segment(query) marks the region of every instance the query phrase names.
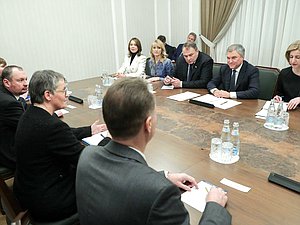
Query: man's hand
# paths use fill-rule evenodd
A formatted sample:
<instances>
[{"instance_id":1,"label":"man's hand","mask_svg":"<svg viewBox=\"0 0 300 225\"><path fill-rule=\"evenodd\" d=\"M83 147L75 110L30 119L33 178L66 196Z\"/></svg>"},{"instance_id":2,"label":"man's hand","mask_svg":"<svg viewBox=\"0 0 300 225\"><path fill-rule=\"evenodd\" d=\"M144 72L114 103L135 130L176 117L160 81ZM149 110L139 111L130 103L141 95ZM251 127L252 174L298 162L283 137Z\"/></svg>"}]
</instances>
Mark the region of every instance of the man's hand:
<instances>
[{"instance_id":1,"label":"man's hand","mask_svg":"<svg viewBox=\"0 0 300 225\"><path fill-rule=\"evenodd\" d=\"M192 177L184 173L168 173L167 176L168 179L174 184L178 187L187 191L190 191L192 187L194 187L198 188L196 180Z\"/></svg>"},{"instance_id":2,"label":"man's hand","mask_svg":"<svg viewBox=\"0 0 300 225\"><path fill-rule=\"evenodd\" d=\"M207 196L206 199L207 202L215 202L219 204L224 207L225 207L225 206L227 202L228 198L225 191L222 188L212 187Z\"/></svg>"},{"instance_id":3,"label":"man's hand","mask_svg":"<svg viewBox=\"0 0 300 225\"><path fill-rule=\"evenodd\" d=\"M172 81L172 77L168 76L166 76L163 81L164 84L166 85L170 85Z\"/></svg>"},{"instance_id":4,"label":"man's hand","mask_svg":"<svg viewBox=\"0 0 300 225\"><path fill-rule=\"evenodd\" d=\"M222 90L217 90L213 92L213 95L220 98L230 98L230 93L226 91Z\"/></svg>"},{"instance_id":5,"label":"man's hand","mask_svg":"<svg viewBox=\"0 0 300 225\"><path fill-rule=\"evenodd\" d=\"M92 135L102 132L107 130L106 124L101 124L100 125L99 120L98 120L94 122L91 126Z\"/></svg>"},{"instance_id":6,"label":"man's hand","mask_svg":"<svg viewBox=\"0 0 300 225\"><path fill-rule=\"evenodd\" d=\"M179 79L175 78L173 78L171 82L172 85L176 88L181 88L182 86L181 81Z\"/></svg>"}]
</instances>

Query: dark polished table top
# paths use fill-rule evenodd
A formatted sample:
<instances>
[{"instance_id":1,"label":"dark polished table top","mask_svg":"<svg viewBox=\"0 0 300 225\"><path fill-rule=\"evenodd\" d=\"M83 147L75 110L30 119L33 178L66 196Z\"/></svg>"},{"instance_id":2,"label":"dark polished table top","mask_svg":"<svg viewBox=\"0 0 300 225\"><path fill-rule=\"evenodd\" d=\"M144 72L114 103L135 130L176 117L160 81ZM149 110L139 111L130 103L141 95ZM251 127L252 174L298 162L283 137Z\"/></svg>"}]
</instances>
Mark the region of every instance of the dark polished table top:
<instances>
[{"instance_id":1,"label":"dark polished table top","mask_svg":"<svg viewBox=\"0 0 300 225\"><path fill-rule=\"evenodd\" d=\"M271 131L263 127L264 121L260 119L256 119L254 115L261 109L265 102L261 100L240 100L242 104L226 110L216 108L212 109L191 104L186 101L179 102L165 98L168 96L186 91L185 89L161 90L161 82L154 84L157 108L158 122L158 128L154 137L147 147L146 158L150 166L158 170L165 170L177 172L185 172L195 177L197 181L205 179L228 190L228 200L227 208L233 217L233 224L300 224L300 198L299 194L268 182L267 178L270 172L275 172L291 178L300 181L300 109L290 112L290 129L282 132ZM228 119L232 122L240 122L240 138L241 144L240 159L236 164L226 165L217 163L209 159L210 143L211 138L220 136L224 119ZM84 105L69 102L77 107L64 116L63 120L74 127L92 124L97 119L102 120L101 110L92 110L88 108L86 99L89 94L93 94L96 83L100 83L100 78L79 81L70 83L69 86L74 95L84 99ZM224 177L252 188L247 194L223 185L219 181ZM197 210L187 206L191 216L191 224L197 224L201 215ZM206 94L208 90L194 89L189 91Z\"/></svg>"}]
</instances>

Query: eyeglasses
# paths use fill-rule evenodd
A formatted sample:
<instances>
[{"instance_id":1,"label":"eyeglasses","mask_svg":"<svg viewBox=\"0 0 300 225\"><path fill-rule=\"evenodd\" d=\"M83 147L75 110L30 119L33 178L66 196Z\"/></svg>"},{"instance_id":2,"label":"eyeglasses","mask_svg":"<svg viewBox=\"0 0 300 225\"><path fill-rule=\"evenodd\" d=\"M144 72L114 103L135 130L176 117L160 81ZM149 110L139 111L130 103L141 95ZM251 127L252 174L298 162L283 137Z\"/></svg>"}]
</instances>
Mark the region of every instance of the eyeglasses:
<instances>
[{"instance_id":1,"label":"eyeglasses","mask_svg":"<svg viewBox=\"0 0 300 225\"><path fill-rule=\"evenodd\" d=\"M66 96L68 93L68 88L66 87L62 90L55 90L55 92L63 92Z\"/></svg>"}]
</instances>

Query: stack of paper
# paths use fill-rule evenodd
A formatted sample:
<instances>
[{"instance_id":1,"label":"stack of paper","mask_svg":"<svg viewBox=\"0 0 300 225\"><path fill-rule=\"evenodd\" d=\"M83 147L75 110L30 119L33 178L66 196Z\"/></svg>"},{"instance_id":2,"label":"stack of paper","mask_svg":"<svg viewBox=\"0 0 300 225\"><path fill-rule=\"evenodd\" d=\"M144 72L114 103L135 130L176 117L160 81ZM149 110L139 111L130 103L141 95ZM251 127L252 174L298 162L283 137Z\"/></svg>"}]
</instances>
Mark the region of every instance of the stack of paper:
<instances>
[{"instance_id":1,"label":"stack of paper","mask_svg":"<svg viewBox=\"0 0 300 225\"><path fill-rule=\"evenodd\" d=\"M213 104L215 107L223 109L227 109L235 106L240 104L242 103L231 99L219 98L214 96L210 94L207 94L193 99L194 100L211 104Z\"/></svg>"},{"instance_id":2,"label":"stack of paper","mask_svg":"<svg viewBox=\"0 0 300 225\"><path fill-rule=\"evenodd\" d=\"M190 91L186 91L186 92L174 95L167 97L167 98L178 101L183 101L194 98L200 96L200 94L191 92Z\"/></svg>"}]
</instances>

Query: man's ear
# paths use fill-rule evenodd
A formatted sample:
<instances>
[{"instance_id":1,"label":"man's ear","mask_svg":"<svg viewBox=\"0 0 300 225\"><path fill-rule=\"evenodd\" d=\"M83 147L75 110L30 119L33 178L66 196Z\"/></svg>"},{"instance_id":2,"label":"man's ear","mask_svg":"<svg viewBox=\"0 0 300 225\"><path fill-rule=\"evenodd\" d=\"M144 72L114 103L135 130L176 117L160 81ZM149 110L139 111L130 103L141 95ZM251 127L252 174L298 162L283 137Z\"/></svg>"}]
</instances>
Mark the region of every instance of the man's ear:
<instances>
[{"instance_id":1,"label":"man's ear","mask_svg":"<svg viewBox=\"0 0 300 225\"><path fill-rule=\"evenodd\" d=\"M50 100L51 102L52 96L53 95L49 90L45 90L47 91L44 91L44 96L45 100L49 102Z\"/></svg>"},{"instance_id":2,"label":"man's ear","mask_svg":"<svg viewBox=\"0 0 300 225\"><path fill-rule=\"evenodd\" d=\"M148 116L145 121L145 131L146 129L148 133L151 133L152 127L153 125L152 116Z\"/></svg>"},{"instance_id":3,"label":"man's ear","mask_svg":"<svg viewBox=\"0 0 300 225\"><path fill-rule=\"evenodd\" d=\"M11 84L11 82L6 78L3 79L3 84L5 88L9 88Z\"/></svg>"}]
</instances>

